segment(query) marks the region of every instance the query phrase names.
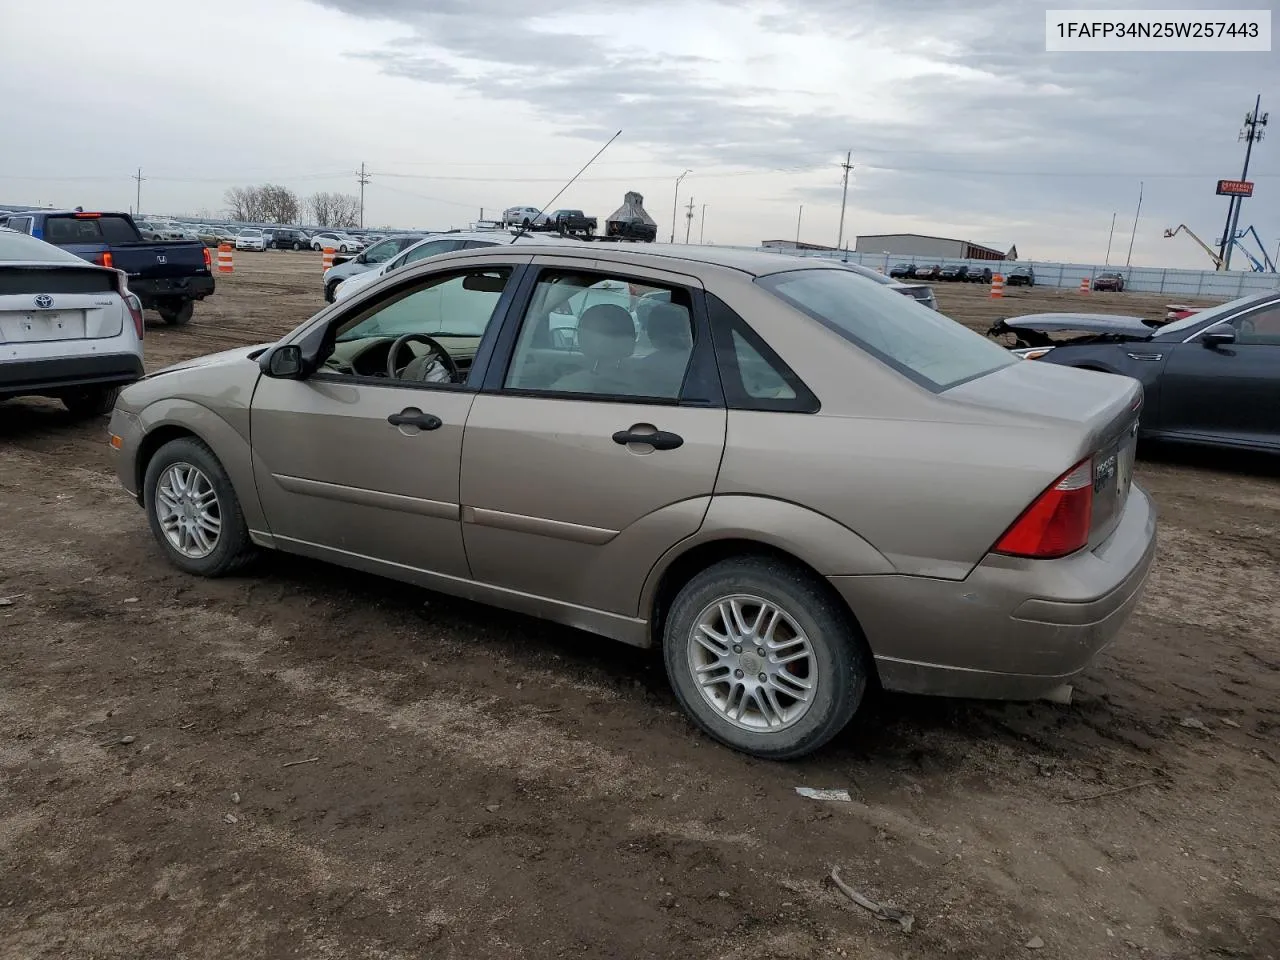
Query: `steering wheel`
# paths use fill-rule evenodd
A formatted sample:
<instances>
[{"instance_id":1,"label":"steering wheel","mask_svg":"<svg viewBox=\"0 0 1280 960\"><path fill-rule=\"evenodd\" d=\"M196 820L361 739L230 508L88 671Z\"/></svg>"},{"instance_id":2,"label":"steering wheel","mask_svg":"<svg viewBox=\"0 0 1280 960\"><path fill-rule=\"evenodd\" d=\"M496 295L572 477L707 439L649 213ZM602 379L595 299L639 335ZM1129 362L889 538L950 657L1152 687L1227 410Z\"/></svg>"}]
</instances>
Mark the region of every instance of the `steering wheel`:
<instances>
[{"instance_id":1,"label":"steering wheel","mask_svg":"<svg viewBox=\"0 0 1280 960\"><path fill-rule=\"evenodd\" d=\"M416 341L428 347L430 352L435 354L448 371L451 382L459 382L459 370L454 360L442 346L431 336L418 333L408 333L397 337L389 349L387 357L387 374L389 378L398 379L400 369L396 362L399 354L407 343Z\"/></svg>"}]
</instances>

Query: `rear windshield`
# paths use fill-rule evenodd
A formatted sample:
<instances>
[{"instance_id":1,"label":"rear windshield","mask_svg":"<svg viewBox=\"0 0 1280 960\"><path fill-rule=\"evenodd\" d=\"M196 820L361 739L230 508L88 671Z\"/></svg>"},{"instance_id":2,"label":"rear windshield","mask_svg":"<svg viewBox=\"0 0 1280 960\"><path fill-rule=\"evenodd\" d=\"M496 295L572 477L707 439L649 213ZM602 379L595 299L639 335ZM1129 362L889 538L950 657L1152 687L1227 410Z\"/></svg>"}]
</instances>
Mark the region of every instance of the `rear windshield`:
<instances>
[{"instance_id":1,"label":"rear windshield","mask_svg":"<svg viewBox=\"0 0 1280 960\"><path fill-rule=\"evenodd\" d=\"M84 265L85 261L77 256L37 238L15 233L0 233L0 262L43 262L66 263Z\"/></svg>"},{"instance_id":2,"label":"rear windshield","mask_svg":"<svg viewBox=\"0 0 1280 960\"><path fill-rule=\"evenodd\" d=\"M126 243L138 241L139 237L127 218L117 215L103 215L98 217L54 216L47 218L44 227L44 238L50 242L70 244L81 243Z\"/></svg>"},{"instance_id":3,"label":"rear windshield","mask_svg":"<svg viewBox=\"0 0 1280 960\"><path fill-rule=\"evenodd\" d=\"M842 269L800 269L758 278L757 284L917 383L939 392L1018 361L1006 349L910 298Z\"/></svg>"}]
</instances>

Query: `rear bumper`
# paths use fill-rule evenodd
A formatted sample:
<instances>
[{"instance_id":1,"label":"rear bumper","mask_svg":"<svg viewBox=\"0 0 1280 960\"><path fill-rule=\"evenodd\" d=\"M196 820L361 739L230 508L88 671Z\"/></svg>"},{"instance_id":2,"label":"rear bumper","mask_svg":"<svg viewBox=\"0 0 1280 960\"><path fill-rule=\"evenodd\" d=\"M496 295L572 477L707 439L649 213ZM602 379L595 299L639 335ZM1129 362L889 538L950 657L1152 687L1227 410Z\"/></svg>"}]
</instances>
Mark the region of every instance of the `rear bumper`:
<instances>
[{"instance_id":1,"label":"rear bumper","mask_svg":"<svg viewBox=\"0 0 1280 960\"><path fill-rule=\"evenodd\" d=\"M1112 641L1138 602L1155 556L1156 522L1154 506L1141 489L1133 486L1117 529L1102 545L1059 560L1033 561L989 555L963 582L903 576L831 577L859 620L872 649L884 688L911 693L998 699L1033 699L1074 678Z\"/></svg>"},{"instance_id":2,"label":"rear bumper","mask_svg":"<svg viewBox=\"0 0 1280 960\"><path fill-rule=\"evenodd\" d=\"M128 282L129 290L140 298L144 307L153 308L161 301L174 299L189 300L198 300L213 294L215 289L215 279L211 276L194 276L192 277L158 278L130 277Z\"/></svg>"},{"instance_id":3,"label":"rear bumper","mask_svg":"<svg viewBox=\"0 0 1280 960\"><path fill-rule=\"evenodd\" d=\"M133 354L106 354L0 362L0 396L37 395L56 392L62 389L84 386L106 386L132 383L143 375L143 363L140 356Z\"/></svg>"}]
</instances>

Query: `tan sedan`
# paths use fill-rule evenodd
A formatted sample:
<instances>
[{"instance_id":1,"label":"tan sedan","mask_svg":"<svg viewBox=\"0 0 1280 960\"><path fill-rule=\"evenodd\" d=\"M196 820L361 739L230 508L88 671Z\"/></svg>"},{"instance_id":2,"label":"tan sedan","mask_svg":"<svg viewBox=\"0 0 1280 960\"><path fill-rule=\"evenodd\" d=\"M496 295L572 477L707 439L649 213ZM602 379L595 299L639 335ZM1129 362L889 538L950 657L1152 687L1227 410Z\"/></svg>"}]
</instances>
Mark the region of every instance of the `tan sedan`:
<instances>
[{"instance_id":1,"label":"tan sedan","mask_svg":"<svg viewBox=\"0 0 1280 960\"><path fill-rule=\"evenodd\" d=\"M816 748L842 730L871 684L920 693L1029 699L1062 689L1113 638L1137 600L1154 554L1155 512L1130 478L1141 389L1129 378L1026 362L942 316L834 264L761 253L657 245L640 251L580 243L535 248L511 246L447 254L397 272L318 314L276 344L206 356L148 377L123 391L110 422L122 483L143 505L157 540L175 566L206 577L231 573L263 547L303 554L519 611L639 646L661 645L675 693L696 723L721 742L762 757L793 758Z\"/></svg>"}]
</instances>

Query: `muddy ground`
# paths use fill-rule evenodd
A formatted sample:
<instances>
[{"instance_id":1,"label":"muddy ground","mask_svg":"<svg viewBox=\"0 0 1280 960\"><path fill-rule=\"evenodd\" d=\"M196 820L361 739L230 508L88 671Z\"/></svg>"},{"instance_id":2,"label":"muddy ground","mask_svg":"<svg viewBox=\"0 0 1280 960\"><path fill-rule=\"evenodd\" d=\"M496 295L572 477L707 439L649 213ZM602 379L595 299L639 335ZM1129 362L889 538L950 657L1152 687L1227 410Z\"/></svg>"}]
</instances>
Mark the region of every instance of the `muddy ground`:
<instances>
[{"instance_id":1,"label":"muddy ground","mask_svg":"<svg viewBox=\"0 0 1280 960\"><path fill-rule=\"evenodd\" d=\"M798 764L757 763L709 743L678 713L657 655L318 563L273 556L245 576L217 582L187 578L166 566L138 507L116 488L101 421L78 425L50 402L0 404L0 956L7 958L791 958L1280 958L1280 469L1265 459L1146 450L1136 477L1157 499L1163 522L1158 564L1143 604L1118 641L1085 676L1071 707L878 697L828 749ZM152 324L147 341L149 366L276 336L321 306L319 254L238 254L236 269L184 330ZM1035 289L991 302L982 287L937 284L943 310L977 327L1014 313L1079 307L1079 294ZM910 934L850 903L825 879L835 865L851 887L915 915ZM1091 295L1090 309L1160 313L1167 296ZM796 796L795 785L848 788L854 802L820 802Z\"/></svg>"}]
</instances>

